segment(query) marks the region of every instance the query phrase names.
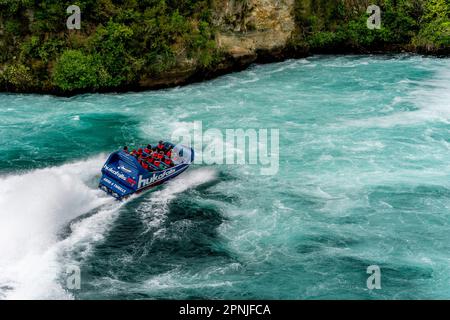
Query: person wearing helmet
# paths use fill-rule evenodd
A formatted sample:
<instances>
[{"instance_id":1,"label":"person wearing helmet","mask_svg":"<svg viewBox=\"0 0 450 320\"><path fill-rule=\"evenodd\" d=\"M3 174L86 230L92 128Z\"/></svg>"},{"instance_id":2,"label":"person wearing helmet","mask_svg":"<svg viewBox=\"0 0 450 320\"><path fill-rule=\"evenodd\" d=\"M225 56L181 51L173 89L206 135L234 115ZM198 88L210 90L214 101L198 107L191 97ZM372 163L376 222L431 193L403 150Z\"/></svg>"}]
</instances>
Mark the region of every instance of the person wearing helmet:
<instances>
[{"instance_id":1,"label":"person wearing helmet","mask_svg":"<svg viewBox=\"0 0 450 320\"><path fill-rule=\"evenodd\" d=\"M156 165L154 166L159 167L161 162L159 159L154 159L153 161L153 165Z\"/></svg>"},{"instance_id":2,"label":"person wearing helmet","mask_svg":"<svg viewBox=\"0 0 450 320\"><path fill-rule=\"evenodd\" d=\"M147 170L148 170L149 166L148 165L144 159L143 159L139 161L141 162L140 163L143 168Z\"/></svg>"},{"instance_id":3,"label":"person wearing helmet","mask_svg":"<svg viewBox=\"0 0 450 320\"><path fill-rule=\"evenodd\" d=\"M149 143L145 149L144 148L144 153L149 154L151 154L152 147Z\"/></svg>"},{"instance_id":4,"label":"person wearing helmet","mask_svg":"<svg viewBox=\"0 0 450 320\"><path fill-rule=\"evenodd\" d=\"M129 153L128 147L126 146L123 147L123 152L128 153Z\"/></svg>"},{"instance_id":5,"label":"person wearing helmet","mask_svg":"<svg viewBox=\"0 0 450 320\"><path fill-rule=\"evenodd\" d=\"M168 157L167 156L164 158L164 162L167 166L172 167L173 165L173 164L172 160Z\"/></svg>"},{"instance_id":6,"label":"person wearing helmet","mask_svg":"<svg viewBox=\"0 0 450 320\"><path fill-rule=\"evenodd\" d=\"M171 147L167 150L166 155L168 158L171 158L172 151L173 147Z\"/></svg>"},{"instance_id":7,"label":"person wearing helmet","mask_svg":"<svg viewBox=\"0 0 450 320\"><path fill-rule=\"evenodd\" d=\"M161 141L163 140L159 141L157 146L156 149L158 152L163 151L164 153L165 147L163 141Z\"/></svg>"},{"instance_id":8,"label":"person wearing helmet","mask_svg":"<svg viewBox=\"0 0 450 320\"><path fill-rule=\"evenodd\" d=\"M151 154L147 157L147 162L149 163L153 163L154 159L155 161L154 154L155 153Z\"/></svg>"},{"instance_id":9,"label":"person wearing helmet","mask_svg":"<svg viewBox=\"0 0 450 320\"><path fill-rule=\"evenodd\" d=\"M152 162L155 166L159 166L160 162L159 158L159 154L155 151L155 153L154 151L151 157L151 164Z\"/></svg>"}]
</instances>

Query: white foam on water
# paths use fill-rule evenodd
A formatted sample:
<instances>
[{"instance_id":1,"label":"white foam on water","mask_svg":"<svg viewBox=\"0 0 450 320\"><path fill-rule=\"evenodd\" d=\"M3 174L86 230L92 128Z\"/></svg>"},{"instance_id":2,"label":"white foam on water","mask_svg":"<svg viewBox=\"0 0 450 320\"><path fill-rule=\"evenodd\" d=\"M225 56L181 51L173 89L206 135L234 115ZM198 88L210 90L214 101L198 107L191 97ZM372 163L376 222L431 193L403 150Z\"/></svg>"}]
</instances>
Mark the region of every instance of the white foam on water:
<instances>
[{"instance_id":1,"label":"white foam on water","mask_svg":"<svg viewBox=\"0 0 450 320\"><path fill-rule=\"evenodd\" d=\"M224 279L211 279L211 276L215 276L219 274L223 275L231 272L235 272L243 267L238 263L232 263L219 266L212 266L196 273L188 273L184 271L180 267L176 267L170 271L151 277L140 284L139 289L144 292L149 293L167 290L174 290L175 295L179 289L199 289L223 287L232 287L236 280L231 281Z\"/></svg>"},{"instance_id":2,"label":"white foam on water","mask_svg":"<svg viewBox=\"0 0 450 320\"><path fill-rule=\"evenodd\" d=\"M27 173L0 177L0 299L63 299L73 297L60 283L59 278L65 268L62 264L62 257L65 253L80 244L88 248L88 243L99 239L106 225L105 220L117 211L113 200L96 188L96 184L89 186L89 183L99 175L99 169L104 161L104 155L93 159L68 164L57 167L34 170ZM58 234L71 220L108 204L108 208L71 225L71 234L65 239L61 239Z\"/></svg>"},{"instance_id":3,"label":"white foam on water","mask_svg":"<svg viewBox=\"0 0 450 320\"><path fill-rule=\"evenodd\" d=\"M422 82L419 88L413 91L406 97L400 100L410 103L418 108L418 110L397 112L391 115L376 117L360 120L354 120L346 122L347 125L362 127L379 127L386 128L401 125L413 125L420 124L424 122L441 122L446 124L450 124L450 70L439 70L433 78ZM398 102L398 96L393 103Z\"/></svg>"},{"instance_id":4,"label":"white foam on water","mask_svg":"<svg viewBox=\"0 0 450 320\"><path fill-rule=\"evenodd\" d=\"M214 180L216 177L216 171L209 168L202 168L198 169L190 169L167 183L166 184L163 189L153 192L149 201L145 202L137 209L148 230L153 230L158 229L165 220L167 216L168 208L171 201L176 198L177 195L187 190L208 182ZM159 229L158 232L163 233L164 229Z\"/></svg>"}]
</instances>

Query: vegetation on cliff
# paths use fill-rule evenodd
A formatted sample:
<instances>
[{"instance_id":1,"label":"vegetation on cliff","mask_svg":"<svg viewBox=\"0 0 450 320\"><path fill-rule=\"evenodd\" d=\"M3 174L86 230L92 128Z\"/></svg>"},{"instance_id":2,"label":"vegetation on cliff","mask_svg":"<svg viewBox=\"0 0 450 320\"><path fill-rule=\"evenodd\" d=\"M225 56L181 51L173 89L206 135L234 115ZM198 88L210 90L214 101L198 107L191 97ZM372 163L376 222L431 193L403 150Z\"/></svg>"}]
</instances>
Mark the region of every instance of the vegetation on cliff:
<instances>
[{"instance_id":1,"label":"vegetation on cliff","mask_svg":"<svg viewBox=\"0 0 450 320\"><path fill-rule=\"evenodd\" d=\"M305 45L314 52L338 52L342 51L367 52L401 49L415 52L442 53L448 52L450 45L450 0L374 0L370 1L332 0L315 1L311 0L296 0L295 16L299 26L299 33L293 40L293 45ZM378 5L381 9L381 29L367 29L367 20L370 15L365 12L370 4Z\"/></svg>"},{"instance_id":2,"label":"vegetation on cliff","mask_svg":"<svg viewBox=\"0 0 450 320\"><path fill-rule=\"evenodd\" d=\"M210 3L206 0L130 0L124 1L102 0L69 1L53 0L35 1L27 0L0 0L0 69L4 87L8 90L56 89L63 92L106 89L113 89L138 83L144 77L159 77L163 73L179 67L179 62L187 61L199 68L206 68L216 61L219 55L214 40L214 34L210 26ZM82 15L82 26L80 30L66 30L66 8L71 4L79 5Z\"/></svg>"},{"instance_id":3,"label":"vegetation on cliff","mask_svg":"<svg viewBox=\"0 0 450 320\"><path fill-rule=\"evenodd\" d=\"M228 32L238 34L240 39L258 31L254 23L246 23L255 7L267 5L261 0L27 0L0 0L0 91L30 91L68 94L79 92L110 90L126 88L147 88L180 83L197 73L214 72L223 68L230 55L226 48L221 47L216 38L220 24L232 18L234 25ZM402 50L429 53L448 53L450 46L450 0L319 0L300 0L290 1L280 0L286 6L292 6L292 16L297 26L285 48L287 57L294 52L363 52ZM80 30L67 30L66 25L67 14L65 9L70 5L79 5L82 15L82 26ZM366 24L368 16L366 9L369 4L378 4L382 11L382 29L369 30ZM234 5L236 16L222 20L214 20L218 11ZM278 19L267 14L266 19Z\"/></svg>"}]
</instances>

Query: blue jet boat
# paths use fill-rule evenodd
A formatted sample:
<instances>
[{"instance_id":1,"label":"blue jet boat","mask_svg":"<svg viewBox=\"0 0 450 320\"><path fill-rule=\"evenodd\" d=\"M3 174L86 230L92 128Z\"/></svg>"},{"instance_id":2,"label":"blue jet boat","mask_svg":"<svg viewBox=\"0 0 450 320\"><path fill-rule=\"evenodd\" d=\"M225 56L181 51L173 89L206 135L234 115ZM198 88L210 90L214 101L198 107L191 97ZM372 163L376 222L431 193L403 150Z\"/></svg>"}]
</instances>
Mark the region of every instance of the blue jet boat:
<instances>
[{"instance_id":1,"label":"blue jet boat","mask_svg":"<svg viewBox=\"0 0 450 320\"><path fill-rule=\"evenodd\" d=\"M166 142L164 145L166 149L172 148L171 156L172 164L170 167L162 162L157 167L149 162L147 170L143 167L137 157L122 150L113 152L108 158L102 169L102 176L99 183L99 188L111 195L115 198L121 200L128 197L133 194L141 192L163 183L174 178L186 170L194 160L194 149L181 145L176 145Z\"/></svg>"}]
</instances>

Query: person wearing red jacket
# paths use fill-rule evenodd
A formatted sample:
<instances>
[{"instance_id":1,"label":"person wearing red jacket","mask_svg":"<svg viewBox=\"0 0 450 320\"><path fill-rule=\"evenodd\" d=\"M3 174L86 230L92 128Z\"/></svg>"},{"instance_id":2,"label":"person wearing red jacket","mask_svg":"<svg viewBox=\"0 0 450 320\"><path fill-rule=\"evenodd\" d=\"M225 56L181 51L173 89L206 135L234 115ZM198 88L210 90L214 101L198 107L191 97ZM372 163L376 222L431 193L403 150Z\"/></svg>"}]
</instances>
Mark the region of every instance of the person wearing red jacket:
<instances>
[{"instance_id":1,"label":"person wearing red jacket","mask_svg":"<svg viewBox=\"0 0 450 320\"><path fill-rule=\"evenodd\" d=\"M149 167L145 160L141 160L140 163L143 168L147 170L148 170Z\"/></svg>"},{"instance_id":2,"label":"person wearing red jacket","mask_svg":"<svg viewBox=\"0 0 450 320\"><path fill-rule=\"evenodd\" d=\"M163 151L164 153L165 147L162 140L161 140L156 147L156 151L161 152L159 151Z\"/></svg>"},{"instance_id":3,"label":"person wearing red jacket","mask_svg":"<svg viewBox=\"0 0 450 320\"><path fill-rule=\"evenodd\" d=\"M145 149L144 148L144 153L149 154L151 154L152 150L152 147L149 143Z\"/></svg>"},{"instance_id":4,"label":"person wearing red jacket","mask_svg":"<svg viewBox=\"0 0 450 320\"><path fill-rule=\"evenodd\" d=\"M173 166L173 163L171 159L167 157L165 157L164 159L164 163L168 166L171 167Z\"/></svg>"},{"instance_id":5,"label":"person wearing red jacket","mask_svg":"<svg viewBox=\"0 0 450 320\"><path fill-rule=\"evenodd\" d=\"M152 161L155 166L159 166L160 165L160 161L159 154L157 152L153 152L152 159Z\"/></svg>"}]
</instances>

